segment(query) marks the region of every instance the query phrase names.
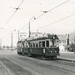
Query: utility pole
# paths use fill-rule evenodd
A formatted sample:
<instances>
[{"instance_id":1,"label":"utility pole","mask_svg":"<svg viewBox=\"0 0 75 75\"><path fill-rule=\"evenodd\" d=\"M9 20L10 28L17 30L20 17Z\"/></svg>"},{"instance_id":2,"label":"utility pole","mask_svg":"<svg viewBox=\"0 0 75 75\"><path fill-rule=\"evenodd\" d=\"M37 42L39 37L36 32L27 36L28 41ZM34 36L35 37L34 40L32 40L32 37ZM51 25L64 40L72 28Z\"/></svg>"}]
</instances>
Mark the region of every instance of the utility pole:
<instances>
[{"instance_id":1,"label":"utility pole","mask_svg":"<svg viewBox=\"0 0 75 75\"><path fill-rule=\"evenodd\" d=\"M30 21L29 24L29 39L30 37L30 33L31 35L30 28Z\"/></svg>"},{"instance_id":2,"label":"utility pole","mask_svg":"<svg viewBox=\"0 0 75 75\"><path fill-rule=\"evenodd\" d=\"M30 29L30 22L33 18L34 20L37 19L33 16L29 21L29 39L30 37L31 32Z\"/></svg>"},{"instance_id":3,"label":"utility pole","mask_svg":"<svg viewBox=\"0 0 75 75\"><path fill-rule=\"evenodd\" d=\"M68 47L69 45L69 35L68 33L67 42Z\"/></svg>"}]
</instances>

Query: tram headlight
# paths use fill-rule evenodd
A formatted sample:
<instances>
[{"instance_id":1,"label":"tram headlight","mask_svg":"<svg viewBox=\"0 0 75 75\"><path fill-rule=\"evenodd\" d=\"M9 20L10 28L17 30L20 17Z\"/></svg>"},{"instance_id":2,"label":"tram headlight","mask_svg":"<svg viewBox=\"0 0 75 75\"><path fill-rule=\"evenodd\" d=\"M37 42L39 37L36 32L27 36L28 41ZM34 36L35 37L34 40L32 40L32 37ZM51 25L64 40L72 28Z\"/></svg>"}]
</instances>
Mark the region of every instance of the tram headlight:
<instances>
[{"instance_id":1,"label":"tram headlight","mask_svg":"<svg viewBox=\"0 0 75 75\"><path fill-rule=\"evenodd\" d=\"M56 50L55 53L57 52Z\"/></svg>"},{"instance_id":2,"label":"tram headlight","mask_svg":"<svg viewBox=\"0 0 75 75\"><path fill-rule=\"evenodd\" d=\"M51 53L53 52L51 51L50 51Z\"/></svg>"},{"instance_id":3,"label":"tram headlight","mask_svg":"<svg viewBox=\"0 0 75 75\"><path fill-rule=\"evenodd\" d=\"M45 49L43 49L43 53L45 53Z\"/></svg>"}]
</instances>

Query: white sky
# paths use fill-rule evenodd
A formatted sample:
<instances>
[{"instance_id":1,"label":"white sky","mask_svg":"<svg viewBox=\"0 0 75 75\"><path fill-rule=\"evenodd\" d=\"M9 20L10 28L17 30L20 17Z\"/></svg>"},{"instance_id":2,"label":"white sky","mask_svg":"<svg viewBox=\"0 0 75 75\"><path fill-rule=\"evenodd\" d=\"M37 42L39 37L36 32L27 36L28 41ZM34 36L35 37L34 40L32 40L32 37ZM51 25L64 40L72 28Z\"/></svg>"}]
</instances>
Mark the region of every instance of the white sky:
<instances>
[{"instance_id":1,"label":"white sky","mask_svg":"<svg viewBox=\"0 0 75 75\"><path fill-rule=\"evenodd\" d=\"M21 31L24 32L28 33L28 25L27 26L23 27L23 26L29 23L29 20L34 16L36 17L36 19L35 21L32 20L34 19L30 20L34 22L31 23L30 22L31 27L31 31L34 32L36 32L38 30L40 32L59 34L64 34L73 32L75 29L75 15L72 14L75 14L75 0L24 0L24 1L20 7L20 8L14 15L9 21L9 19L15 11L14 7L15 8L17 8L20 4L23 1L21 0L0 0L0 28L4 28L2 29L0 29L0 34L1 34L0 38L2 38L2 44L9 45L11 44L11 35L8 33L11 33L14 29L19 30L19 28L21 33ZM41 11L46 11L50 10L55 7L59 5L64 2L66 1L67 1L67 2L60 6L47 13L46 13L42 16L40 17L39 16L44 13ZM18 37L17 35L17 31L14 31L13 35L14 33L14 44L16 44L15 42L16 42ZM74 15L68 18L65 17L71 16L69 15ZM67 18L65 19L61 21L58 20L64 19L62 18ZM39 17L39 18L37 20L37 17ZM20 29L22 26L23 28L21 29ZM8 22L6 25L7 20ZM60 22L57 22L55 21L59 21Z\"/></svg>"}]
</instances>

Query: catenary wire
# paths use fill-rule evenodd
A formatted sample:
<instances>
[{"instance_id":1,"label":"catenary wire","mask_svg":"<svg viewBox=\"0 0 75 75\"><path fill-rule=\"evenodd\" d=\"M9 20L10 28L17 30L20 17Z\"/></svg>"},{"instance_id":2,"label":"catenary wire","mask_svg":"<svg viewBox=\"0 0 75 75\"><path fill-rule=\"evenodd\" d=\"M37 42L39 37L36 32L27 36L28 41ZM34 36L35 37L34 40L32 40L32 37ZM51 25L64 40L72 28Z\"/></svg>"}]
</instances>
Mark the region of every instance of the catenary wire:
<instances>
[{"instance_id":1,"label":"catenary wire","mask_svg":"<svg viewBox=\"0 0 75 75\"><path fill-rule=\"evenodd\" d=\"M25 0L22 0L22 1L18 7L14 9L17 9L15 11L7 21L4 26L7 24L17 11L23 2Z\"/></svg>"},{"instance_id":2,"label":"catenary wire","mask_svg":"<svg viewBox=\"0 0 75 75\"><path fill-rule=\"evenodd\" d=\"M37 29L45 28L43 27L45 27L56 23L69 18L73 16L75 16L75 14L71 14L73 15L70 15L61 19L51 23L43 26Z\"/></svg>"},{"instance_id":3,"label":"catenary wire","mask_svg":"<svg viewBox=\"0 0 75 75\"><path fill-rule=\"evenodd\" d=\"M66 1L58 5L47 11L42 14L35 19L38 19L47 13L55 9L64 4L68 2L69 0ZM29 24L27 24L22 27L18 29L21 29L26 26ZM31 22L32 23L34 20Z\"/></svg>"},{"instance_id":4,"label":"catenary wire","mask_svg":"<svg viewBox=\"0 0 75 75\"><path fill-rule=\"evenodd\" d=\"M58 5L47 11L43 11L44 13L37 17L37 19L44 15L44 14L49 12L55 9L64 4L68 2L69 0L66 1Z\"/></svg>"}]
</instances>

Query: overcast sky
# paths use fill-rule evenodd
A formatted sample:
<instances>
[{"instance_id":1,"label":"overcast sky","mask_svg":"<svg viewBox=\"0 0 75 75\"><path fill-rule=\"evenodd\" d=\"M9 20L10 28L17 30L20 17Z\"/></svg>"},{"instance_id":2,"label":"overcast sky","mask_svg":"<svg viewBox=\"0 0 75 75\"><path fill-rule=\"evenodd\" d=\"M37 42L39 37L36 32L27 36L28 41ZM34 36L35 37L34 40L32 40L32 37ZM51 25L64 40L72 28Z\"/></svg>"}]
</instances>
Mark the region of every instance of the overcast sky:
<instances>
[{"instance_id":1,"label":"overcast sky","mask_svg":"<svg viewBox=\"0 0 75 75\"><path fill-rule=\"evenodd\" d=\"M6 43L10 44L11 42L11 35L10 37L11 32L15 29L20 31L28 33L28 24L30 20L31 24L30 22L31 29L31 32L36 32L38 30L40 32L59 34L64 34L73 32L75 29L75 0L26 0L22 1L24 0L0 0L0 28L4 28L2 29L0 29L1 38L4 38L2 42L4 44L8 44ZM14 40L17 40L18 36L17 35L17 31L14 31ZM15 7L16 9L20 4L21 4L21 5L18 10L16 11ZM36 20L32 20L34 19L31 17L35 16ZM48 12L44 14L43 10L44 11L48 11ZM22 5L21 3L23 1ZM14 12L14 16L13 14ZM11 20L10 18L11 16Z\"/></svg>"}]
</instances>

